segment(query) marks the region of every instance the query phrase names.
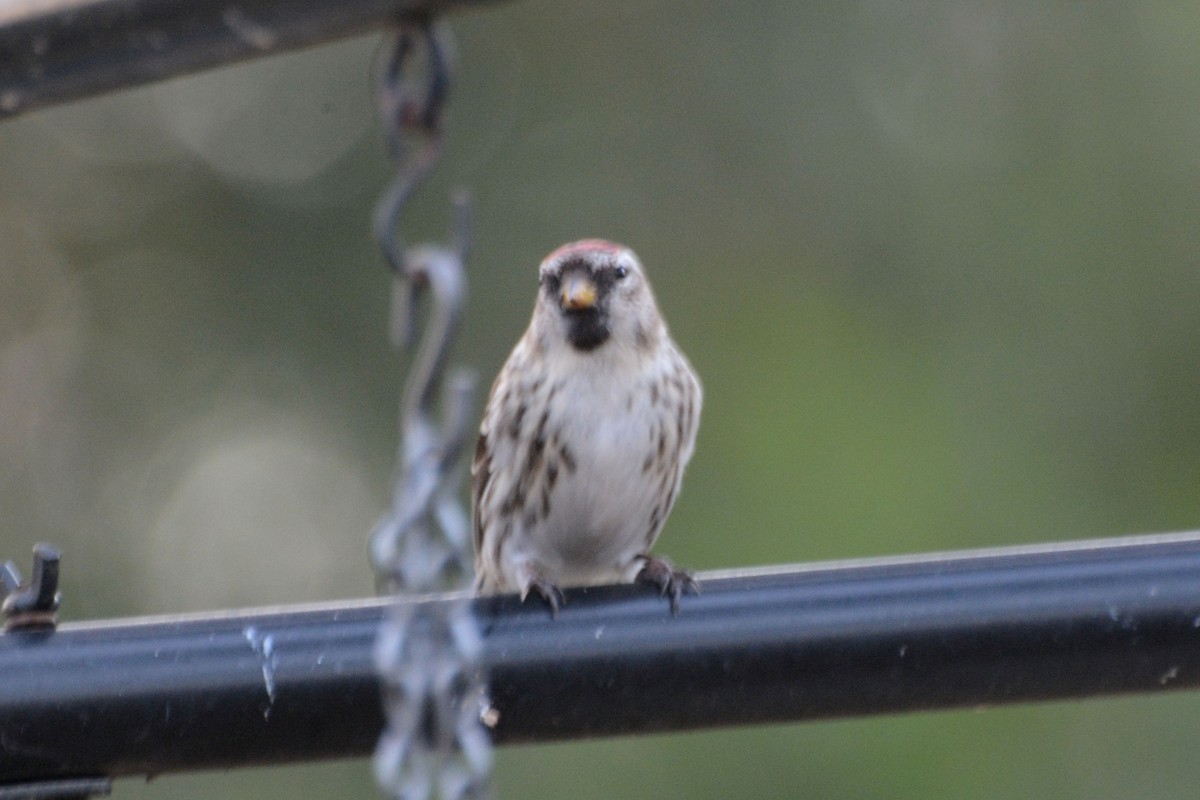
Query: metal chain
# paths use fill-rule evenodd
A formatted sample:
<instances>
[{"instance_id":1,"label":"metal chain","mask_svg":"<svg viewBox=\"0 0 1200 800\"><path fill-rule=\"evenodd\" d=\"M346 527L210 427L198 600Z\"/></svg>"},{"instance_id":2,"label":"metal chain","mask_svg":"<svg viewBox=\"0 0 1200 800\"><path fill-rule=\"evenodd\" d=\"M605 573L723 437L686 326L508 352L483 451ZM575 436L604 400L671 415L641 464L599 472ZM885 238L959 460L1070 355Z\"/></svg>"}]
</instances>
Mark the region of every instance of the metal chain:
<instances>
[{"instance_id":1,"label":"metal chain","mask_svg":"<svg viewBox=\"0 0 1200 800\"><path fill-rule=\"evenodd\" d=\"M434 418L448 352L458 328L467 288L463 266L469 243L469 208L464 198L455 201L454 241L451 246L426 245L405 249L398 234L399 220L413 191L438 161L441 151L441 121L450 79L450 46L447 31L428 22L402 26L389 46L381 73L378 102L397 175L375 208L374 233L394 274L391 333L398 349L413 350L422 294L431 294L427 321L411 367L401 408L399 462L391 509L372 534L370 553L380 584L395 593L409 595L469 587L472 561L469 521L459 498L463 471L459 463L469 436L475 375L454 370L445 389L440 423ZM487 798L491 760L491 738L482 721L486 707L486 680L481 667L482 638L465 591L458 602L434 604L400 596L381 628L375 651L383 688L387 724L375 754L375 774L384 793L395 800L421 800L437 795L448 800Z\"/></svg>"}]
</instances>

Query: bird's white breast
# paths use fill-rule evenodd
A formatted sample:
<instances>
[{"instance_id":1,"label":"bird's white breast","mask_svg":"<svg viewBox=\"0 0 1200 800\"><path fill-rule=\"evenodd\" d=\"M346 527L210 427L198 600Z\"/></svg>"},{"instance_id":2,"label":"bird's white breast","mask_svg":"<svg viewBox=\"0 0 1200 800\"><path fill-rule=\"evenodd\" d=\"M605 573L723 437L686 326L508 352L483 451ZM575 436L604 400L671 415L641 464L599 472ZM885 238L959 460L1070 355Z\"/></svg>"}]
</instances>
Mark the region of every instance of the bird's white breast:
<instances>
[{"instance_id":1,"label":"bird's white breast","mask_svg":"<svg viewBox=\"0 0 1200 800\"><path fill-rule=\"evenodd\" d=\"M615 381L602 369L570 371L551 400L550 417L565 420L557 436L568 448L576 469L562 473L553 491L551 514L527 532L528 544L538 553L541 561L565 583L607 582L621 578L636 556L650 549L651 515L661 499L661 486L643 468L657 448L654 421L648 395L641 382Z\"/></svg>"}]
</instances>

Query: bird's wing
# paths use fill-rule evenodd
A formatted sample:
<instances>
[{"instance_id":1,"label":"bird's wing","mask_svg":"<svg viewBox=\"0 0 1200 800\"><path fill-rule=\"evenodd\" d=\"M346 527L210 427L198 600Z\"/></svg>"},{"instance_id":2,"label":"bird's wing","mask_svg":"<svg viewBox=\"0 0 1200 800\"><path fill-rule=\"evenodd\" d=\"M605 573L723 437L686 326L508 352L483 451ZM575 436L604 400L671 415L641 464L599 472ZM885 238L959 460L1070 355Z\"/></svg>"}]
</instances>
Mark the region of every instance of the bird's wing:
<instances>
[{"instance_id":1,"label":"bird's wing","mask_svg":"<svg viewBox=\"0 0 1200 800\"><path fill-rule=\"evenodd\" d=\"M491 449L486 431L481 431L477 444L471 471L472 477L472 507L475 551L478 555L482 549L483 531L481 510L483 496L491 478Z\"/></svg>"}]
</instances>

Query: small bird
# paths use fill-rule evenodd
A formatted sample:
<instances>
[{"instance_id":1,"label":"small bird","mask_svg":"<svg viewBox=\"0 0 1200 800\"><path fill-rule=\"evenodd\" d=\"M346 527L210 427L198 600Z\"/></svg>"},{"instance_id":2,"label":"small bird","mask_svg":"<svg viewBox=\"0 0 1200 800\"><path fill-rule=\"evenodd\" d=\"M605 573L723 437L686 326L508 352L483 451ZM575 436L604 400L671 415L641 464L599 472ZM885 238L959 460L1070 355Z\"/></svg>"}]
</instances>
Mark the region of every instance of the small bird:
<instances>
[{"instance_id":1,"label":"small bird","mask_svg":"<svg viewBox=\"0 0 1200 800\"><path fill-rule=\"evenodd\" d=\"M702 388L689 362L670 337L639 259L626 247L596 238L565 244L545 257L539 268L540 287L530 324L500 371L488 398L472 468L476 590L482 593L519 591L523 599L532 591L544 598L555 616L563 599L560 588L633 580L655 585L677 615L682 592L699 590L692 576L649 554L674 503L694 447L702 401Z\"/></svg>"}]
</instances>

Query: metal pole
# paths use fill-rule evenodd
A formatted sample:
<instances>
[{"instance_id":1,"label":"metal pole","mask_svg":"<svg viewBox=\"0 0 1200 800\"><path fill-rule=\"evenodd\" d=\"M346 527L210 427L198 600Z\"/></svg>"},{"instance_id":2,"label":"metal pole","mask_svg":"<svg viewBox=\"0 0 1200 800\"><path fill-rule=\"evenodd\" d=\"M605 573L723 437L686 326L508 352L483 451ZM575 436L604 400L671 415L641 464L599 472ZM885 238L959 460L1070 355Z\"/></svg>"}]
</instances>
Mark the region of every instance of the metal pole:
<instances>
[{"instance_id":1,"label":"metal pole","mask_svg":"<svg viewBox=\"0 0 1200 800\"><path fill-rule=\"evenodd\" d=\"M7 0L0 4L0 120L36 108L164 79L258 56L330 41L394 25L399 19L441 12L453 7L484 4L493 0Z\"/></svg>"},{"instance_id":2,"label":"metal pole","mask_svg":"<svg viewBox=\"0 0 1200 800\"><path fill-rule=\"evenodd\" d=\"M831 564L744 573L701 575L703 594L685 597L680 617L672 618L666 601L643 588L625 586L569 591L563 612L553 621L543 604L504 597L474 600L484 636L497 743L507 743L995 704L1200 687L1200 533L1037 548ZM375 746L383 721L371 651L387 601L372 601L161 619L64 624L52 633L17 630L0 635L0 782L88 775L116 776L366 755Z\"/></svg>"}]
</instances>

